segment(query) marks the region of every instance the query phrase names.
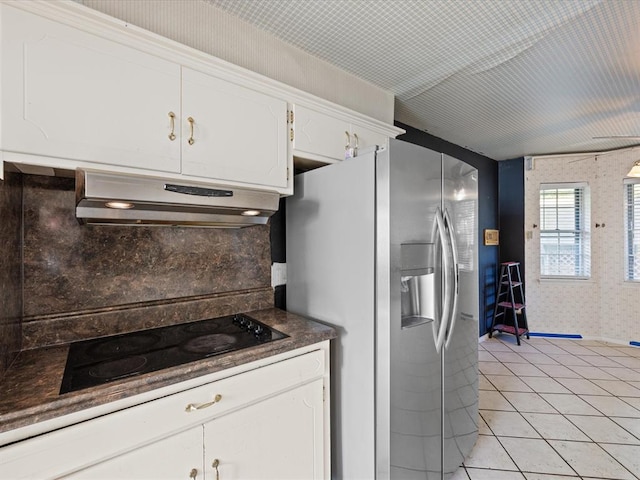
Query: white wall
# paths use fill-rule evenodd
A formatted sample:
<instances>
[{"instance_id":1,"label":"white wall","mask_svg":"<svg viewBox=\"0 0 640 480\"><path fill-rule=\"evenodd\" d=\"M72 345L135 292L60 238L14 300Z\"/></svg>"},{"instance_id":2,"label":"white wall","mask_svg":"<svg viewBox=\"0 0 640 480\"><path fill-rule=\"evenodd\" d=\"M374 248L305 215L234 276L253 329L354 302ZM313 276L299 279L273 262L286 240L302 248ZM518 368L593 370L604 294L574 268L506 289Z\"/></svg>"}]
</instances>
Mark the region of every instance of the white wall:
<instances>
[{"instance_id":1,"label":"white wall","mask_svg":"<svg viewBox=\"0 0 640 480\"><path fill-rule=\"evenodd\" d=\"M636 303L640 297L640 283L624 282L624 209L623 180L633 163L640 158L640 148L601 154L591 154L534 158L534 169L525 172L525 245L527 313L530 330L536 332L577 333L587 337L594 337L626 342L640 340L640 309ZM539 228L533 228L534 223L539 225L539 189L541 183L578 182L588 182L591 194L591 280L540 280ZM605 224L605 227L595 228L596 223Z\"/></svg>"},{"instance_id":2,"label":"white wall","mask_svg":"<svg viewBox=\"0 0 640 480\"><path fill-rule=\"evenodd\" d=\"M392 125L394 117L394 98L393 94L306 53L247 23L201 0L74 0L80 3L106 14L215 56L268 77Z\"/></svg>"}]
</instances>

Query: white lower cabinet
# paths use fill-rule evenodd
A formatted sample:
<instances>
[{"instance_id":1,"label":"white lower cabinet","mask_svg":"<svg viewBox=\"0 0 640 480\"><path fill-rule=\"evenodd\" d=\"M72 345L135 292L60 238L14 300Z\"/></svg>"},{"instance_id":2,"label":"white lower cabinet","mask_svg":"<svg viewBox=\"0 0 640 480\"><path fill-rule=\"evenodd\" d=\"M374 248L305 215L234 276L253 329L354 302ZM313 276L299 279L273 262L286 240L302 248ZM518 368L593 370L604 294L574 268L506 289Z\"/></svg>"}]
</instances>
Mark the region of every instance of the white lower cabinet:
<instances>
[{"instance_id":1,"label":"white lower cabinet","mask_svg":"<svg viewBox=\"0 0 640 480\"><path fill-rule=\"evenodd\" d=\"M185 479L208 480L271 479L319 480L330 478L329 415L328 393L329 383L328 341L281 355L265 365L267 359L243 366L243 372L233 371L223 378L203 379L203 384L189 388L41 435L0 447L0 479L129 479Z\"/></svg>"},{"instance_id":2,"label":"white lower cabinet","mask_svg":"<svg viewBox=\"0 0 640 480\"><path fill-rule=\"evenodd\" d=\"M247 479L266 480L282 480L323 479L323 455L318 446L323 444L323 381L319 379L312 383L296 388L222 416L203 425L172 436L62 478L76 479L109 480L117 478L138 479L200 479L233 480Z\"/></svg>"},{"instance_id":3,"label":"white lower cabinet","mask_svg":"<svg viewBox=\"0 0 640 480\"><path fill-rule=\"evenodd\" d=\"M323 458L318 453L318 447L322 442L323 418L322 411L323 381L317 380L311 383L258 403L205 424L204 430L205 478L222 480L259 479L284 480L319 479L323 478Z\"/></svg>"},{"instance_id":4,"label":"white lower cabinet","mask_svg":"<svg viewBox=\"0 0 640 480\"><path fill-rule=\"evenodd\" d=\"M59 478L78 479L107 480L122 479L160 479L185 480L189 479L202 480L204 471L202 465L203 457L202 440L203 432L200 426L161 440L72 474Z\"/></svg>"}]
</instances>

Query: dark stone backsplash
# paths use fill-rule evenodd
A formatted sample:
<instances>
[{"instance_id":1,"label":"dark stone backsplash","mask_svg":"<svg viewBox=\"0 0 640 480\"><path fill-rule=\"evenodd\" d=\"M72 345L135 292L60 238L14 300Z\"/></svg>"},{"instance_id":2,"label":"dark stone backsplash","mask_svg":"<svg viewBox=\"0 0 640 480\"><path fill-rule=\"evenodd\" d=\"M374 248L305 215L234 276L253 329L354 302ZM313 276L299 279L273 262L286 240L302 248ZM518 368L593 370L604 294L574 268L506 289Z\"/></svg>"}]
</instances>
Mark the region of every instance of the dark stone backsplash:
<instances>
[{"instance_id":1,"label":"dark stone backsplash","mask_svg":"<svg viewBox=\"0 0 640 480\"><path fill-rule=\"evenodd\" d=\"M75 200L73 179L24 175L24 314L26 318L70 312L82 312L117 305L124 305L270 287L270 251L269 226L257 226L241 229L223 229L128 226L79 226L74 214Z\"/></svg>"},{"instance_id":2,"label":"dark stone backsplash","mask_svg":"<svg viewBox=\"0 0 640 480\"><path fill-rule=\"evenodd\" d=\"M0 376L1 378L21 348L21 340L22 336L21 327L22 301L21 288L21 216L22 212L21 187L21 175L13 173L6 172L4 181L0 181Z\"/></svg>"},{"instance_id":3,"label":"dark stone backsplash","mask_svg":"<svg viewBox=\"0 0 640 480\"><path fill-rule=\"evenodd\" d=\"M265 309L273 307L273 293L271 287L259 289L236 291L236 292L193 297L163 302L151 302L121 307L110 307L85 313L41 316L24 321L22 325L23 351L48 346L66 344L85 339L155 328L230 315L234 313Z\"/></svg>"},{"instance_id":4,"label":"dark stone backsplash","mask_svg":"<svg viewBox=\"0 0 640 480\"><path fill-rule=\"evenodd\" d=\"M78 223L74 214L75 202L74 179L38 176L7 172L0 184L0 379L20 350L64 343L85 338L141 329L245 311L272 307L270 229L268 225L237 229L153 227L83 226Z\"/></svg>"}]
</instances>

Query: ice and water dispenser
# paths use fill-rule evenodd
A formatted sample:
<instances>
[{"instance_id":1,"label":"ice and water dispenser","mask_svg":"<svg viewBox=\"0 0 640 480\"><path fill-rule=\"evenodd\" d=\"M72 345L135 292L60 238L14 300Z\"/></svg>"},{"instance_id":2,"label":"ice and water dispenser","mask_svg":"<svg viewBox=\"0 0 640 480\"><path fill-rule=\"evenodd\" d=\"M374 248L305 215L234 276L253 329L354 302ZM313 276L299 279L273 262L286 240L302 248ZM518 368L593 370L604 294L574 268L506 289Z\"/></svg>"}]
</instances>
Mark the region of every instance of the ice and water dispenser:
<instances>
[{"instance_id":1,"label":"ice and water dispenser","mask_svg":"<svg viewBox=\"0 0 640 480\"><path fill-rule=\"evenodd\" d=\"M434 321L436 313L435 257L434 243L403 243L401 248L401 320L402 328L407 328Z\"/></svg>"}]
</instances>

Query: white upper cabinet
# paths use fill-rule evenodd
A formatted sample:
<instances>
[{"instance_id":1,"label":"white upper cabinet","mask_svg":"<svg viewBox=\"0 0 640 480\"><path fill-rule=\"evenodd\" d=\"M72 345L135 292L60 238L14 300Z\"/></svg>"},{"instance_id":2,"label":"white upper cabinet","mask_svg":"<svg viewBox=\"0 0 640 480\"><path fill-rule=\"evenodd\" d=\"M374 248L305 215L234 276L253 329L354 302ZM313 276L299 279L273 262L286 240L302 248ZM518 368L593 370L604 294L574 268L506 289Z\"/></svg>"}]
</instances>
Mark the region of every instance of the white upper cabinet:
<instances>
[{"instance_id":1,"label":"white upper cabinet","mask_svg":"<svg viewBox=\"0 0 640 480\"><path fill-rule=\"evenodd\" d=\"M185 175L266 185L283 188L287 187L288 178L287 102L206 74L183 67L182 128L183 145L182 171Z\"/></svg>"},{"instance_id":2,"label":"white upper cabinet","mask_svg":"<svg viewBox=\"0 0 640 480\"><path fill-rule=\"evenodd\" d=\"M293 132L293 151L295 156L321 162L330 163L344 159L349 137L350 125L348 121L340 119L297 105L293 108L293 121L291 125Z\"/></svg>"},{"instance_id":3,"label":"white upper cabinet","mask_svg":"<svg viewBox=\"0 0 640 480\"><path fill-rule=\"evenodd\" d=\"M2 66L1 149L5 151L153 170L176 173L180 171L180 139L170 140L170 112L180 114L180 66L122 45L10 7L3 7L2 12Z\"/></svg>"},{"instance_id":4,"label":"white upper cabinet","mask_svg":"<svg viewBox=\"0 0 640 480\"><path fill-rule=\"evenodd\" d=\"M275 191L283 195L293 194L293 157L300 167L319 166L343 160L370 146L384 144L403 130L362 115L139 28L108 17L74 2L42 2L0 0L0 160L13 163L27 173L44 166L47 170L84 168Z\"/></svg>"},{"instance_id":5,"label":"white upper cabinet","mask_svg":"<svg viewBox=\"0 0 640 480\"><path fill-rule=\"evenodd\" d=\"M298 158L323 163L331 163L355 156L363 149L376 145L387 146L388 134L379 133L339 114L330 114L311 109L301 105L296 105L293 110L293 121L290 126L293 131L293 155Z\"/></svg>"},{"instance_id":6,"label":"white upper cabinet","mask_svg":"<svg viewBox=\"0 0 640 480\"><path fill-rule=\"evenodd\" d=\"M2 126L0 144L4 159L12 161L16 154L30 156L17 158L21 162L61 168L87 167L114 171L123 166L130 173L151 174L161 172L217 184L243 185L287 193L291 191L289 179L291 161L287 131L287 101L215 76L216 69L206 64L200 65L207 74L95 35L3 4L2 9Z\"/></svg>"}]
</instances>

